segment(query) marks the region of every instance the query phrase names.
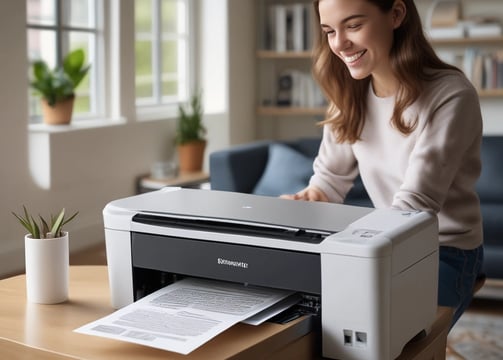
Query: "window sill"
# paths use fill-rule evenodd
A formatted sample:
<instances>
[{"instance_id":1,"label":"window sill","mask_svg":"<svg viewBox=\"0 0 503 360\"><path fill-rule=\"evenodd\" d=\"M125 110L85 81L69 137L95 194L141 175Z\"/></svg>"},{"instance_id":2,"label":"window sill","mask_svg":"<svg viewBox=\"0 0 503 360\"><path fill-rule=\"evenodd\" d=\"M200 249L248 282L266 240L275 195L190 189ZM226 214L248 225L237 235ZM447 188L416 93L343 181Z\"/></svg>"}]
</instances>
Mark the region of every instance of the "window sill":
<instances>
[{"instance_id":1,"label":"window sill","mask_svg":"<svg viewBox=\"0 0 503 360\"><path fill-rule=\"evenodd\" d=\"M137 106L137 112L136 117L138 122L151 121L170 119L176 119L178 116L178 107L173 105L167 105L165 106L151 106L153 107L145 106Z\"/></svg>"},{"instance_id":2,"label":"window sill","mask_svg":"<svg viewBox=\"0 0 503 360\"><path fill-rule=\"evenodd\" d=\"M85 120L72 121L72 123L65 125L48 125L43 123L37 124L29 124L28 129L30 133L39 133L46 134L57 133L72 132L90 129L103 128L114 126L118 126L126 124L126 121L123 117L118 119L107 119Z\"/></svg>"}]
</instances>

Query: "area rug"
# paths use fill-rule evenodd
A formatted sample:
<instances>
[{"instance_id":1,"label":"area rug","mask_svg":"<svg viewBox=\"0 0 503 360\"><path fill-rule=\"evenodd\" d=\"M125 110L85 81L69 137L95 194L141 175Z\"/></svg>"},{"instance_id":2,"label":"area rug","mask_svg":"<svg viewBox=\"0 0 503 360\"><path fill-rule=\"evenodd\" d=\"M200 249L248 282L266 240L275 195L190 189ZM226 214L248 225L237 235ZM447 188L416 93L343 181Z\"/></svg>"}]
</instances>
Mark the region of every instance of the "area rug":
<instances>
[{"instance_id":1,"label":"area rug","mask_svg":"<svg viewBox=\"0 0 503 360\"><path fill-rule=\"evenodd\" d=\"M476 312L465 312L455 325L451 330L448 337L447 346L446 360L499 360L503 359L503 309L501 314L496 314Z\"/></svg>"}]
</instances>

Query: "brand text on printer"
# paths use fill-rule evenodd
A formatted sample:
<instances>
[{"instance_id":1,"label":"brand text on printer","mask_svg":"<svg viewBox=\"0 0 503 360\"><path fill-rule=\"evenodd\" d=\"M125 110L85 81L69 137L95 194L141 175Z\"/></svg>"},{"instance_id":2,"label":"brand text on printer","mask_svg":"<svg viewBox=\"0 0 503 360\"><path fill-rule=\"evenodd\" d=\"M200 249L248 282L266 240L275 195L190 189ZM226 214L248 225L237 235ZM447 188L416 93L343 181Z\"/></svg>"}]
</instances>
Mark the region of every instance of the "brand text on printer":
<instances>
[{"instance_id":1,"label":"brand text on printer","mask_svg":"<svg viewBox=\"0 0 503 360\"><path fill-rule=\"evenodd\" d=\"M234 267L238 267L246 269L248 268L248 264L247 262L239 261L235 261L226 259L218 258L217 261L218 265L225 265Z\"/></svg>"}]
</instances>

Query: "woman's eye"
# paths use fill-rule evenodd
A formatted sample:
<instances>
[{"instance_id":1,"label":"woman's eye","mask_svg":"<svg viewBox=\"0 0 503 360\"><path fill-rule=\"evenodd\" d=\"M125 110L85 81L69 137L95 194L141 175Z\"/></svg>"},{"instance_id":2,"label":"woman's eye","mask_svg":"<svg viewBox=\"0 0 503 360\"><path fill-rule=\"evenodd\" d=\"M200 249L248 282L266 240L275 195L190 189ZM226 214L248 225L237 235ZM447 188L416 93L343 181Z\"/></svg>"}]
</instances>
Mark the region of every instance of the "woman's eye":
<instances>
[{"instance_id":1,"label":"woman's eye","mask_svg":"<svg viewBox=\"0 0 503 360\"><path fill-rule=\"evenodd\" d=\"M362 25L360 24L350 24L346 27L348 27L348 29L357 29Z\"/></svg>"}]
</instances>

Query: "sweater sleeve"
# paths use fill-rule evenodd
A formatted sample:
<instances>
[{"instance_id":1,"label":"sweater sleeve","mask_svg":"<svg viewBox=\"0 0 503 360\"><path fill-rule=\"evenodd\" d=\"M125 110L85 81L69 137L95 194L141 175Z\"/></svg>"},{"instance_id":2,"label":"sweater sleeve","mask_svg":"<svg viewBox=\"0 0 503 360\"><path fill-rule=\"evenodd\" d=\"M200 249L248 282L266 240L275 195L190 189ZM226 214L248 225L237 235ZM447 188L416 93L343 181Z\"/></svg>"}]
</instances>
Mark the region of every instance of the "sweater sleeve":
<instances>
[{"instance_id":1,"label":"sweater sleeve","mask_svg":"<svg viewBox=\"0 0 503 360\"><path fill-rule=\"evenodd\" d=\"M444 204L450 195L461 199L459 195L473 187L480 173L480 142L482 134L482 121L478 97L474 88L470 84L457 82L442 86L417 103L417 108L423 109L417 111L418 117L417 141L410 155L409 163L404 176L403 183L393 197L392 207L402 209L416 209L430 211L437 213L443 208Z\"/></svg>"},{"instance_id":2,"label":"sweater sleeve","mask_svg":"<svg viewBox=\"0 0 503 360\"><path fill-rule=\"evenodd\" d=\"M338 143L329 124L323 127L323 135L318 154L313 164L314 174L310 180L310 185L318 188L324 192L330 202L342 203L346 195L353 185L353 182L358 173L357 163L350 144L345 144Z\"/></svg>"}]
</instances>

